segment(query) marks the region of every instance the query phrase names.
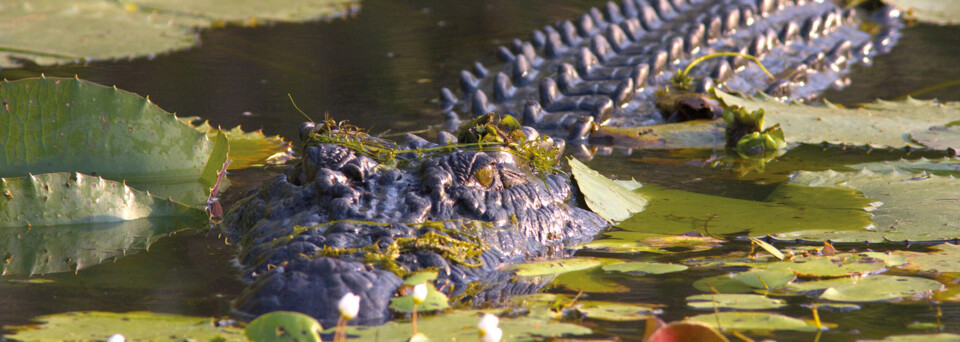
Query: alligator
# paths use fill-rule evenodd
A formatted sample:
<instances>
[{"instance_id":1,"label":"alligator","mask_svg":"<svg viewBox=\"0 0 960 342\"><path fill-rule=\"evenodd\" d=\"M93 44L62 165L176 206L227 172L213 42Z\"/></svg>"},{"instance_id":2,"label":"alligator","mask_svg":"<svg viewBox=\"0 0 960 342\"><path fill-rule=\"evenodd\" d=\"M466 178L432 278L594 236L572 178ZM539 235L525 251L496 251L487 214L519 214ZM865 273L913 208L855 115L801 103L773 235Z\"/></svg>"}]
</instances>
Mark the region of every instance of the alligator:
<instances>
[{"instance_id":1,"label":"alligator","mask_svg":"<svg viewBox=\"0 0 960 342\"><path fill-rule=\"evenodd\" d=\"M811 98L828 86L843 86L845 69L855 63L869 63L871 56L889 49L898 36L892 10L875 11L872 16L884 18L871 34L860 30L856 24L865 22L866 15L825 1L783 0L626 0L589 11L574 22L563 21L534 32L528 42L517 40L498 50L504 65L488 68L476 62L471 71L461 71L459 99L449 88L440 90L451 132L461 121L455 110L466 111L473 117L454 134L442 130L434 143L408 133L400 144L367 135L355 127L328 120L304 123L299 130L303 148L298 164L266 182L233 206L224 217L223 227L241 249L238 260L248 287L234 302L239 311L255 315L277 310L299 311L315 317L327 327L337 322L336 301L348 291L361 296L361 309L353 324L380 324L392 318L388 303L400 290L403 275L426 270L439 273L433 284L441 291L473 305L498 301L504 296L538 291L544 283L519 281L503 266L529 260L570 255L570 246L589 240L609 224L583 207L569 177L556 170L557 155L567 141L583 141L597 125L644 125L662 123L672 118L655 110L655 89L667 85L677 67L712 52L735 51L757 56L778 78L772 83L742 56L710 60L694 70L698 91L720 85L743 92L762 90L783 98ZM489 98L483 89L493 90Z\"/></svg>"}]
</instances>

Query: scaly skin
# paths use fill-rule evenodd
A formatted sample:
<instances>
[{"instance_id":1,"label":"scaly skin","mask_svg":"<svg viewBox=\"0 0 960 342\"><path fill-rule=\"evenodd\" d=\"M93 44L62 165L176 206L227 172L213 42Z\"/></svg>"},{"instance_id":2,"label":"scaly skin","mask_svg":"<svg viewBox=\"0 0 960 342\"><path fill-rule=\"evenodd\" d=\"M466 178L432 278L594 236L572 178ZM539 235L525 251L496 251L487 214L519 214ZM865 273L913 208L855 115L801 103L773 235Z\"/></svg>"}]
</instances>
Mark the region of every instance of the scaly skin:
<instances>
[{"instance_id":1,"label":"scaly skin","mask_svg":"<svg viewBox=\"0 0 960 342\"><path fill-rule=\"evenodd\" d=\"M556 173L539 179L510 153L470 150L406 155L412 166L384 167L370 158L342 145L308 143L299 165L262 185L257 191L241 201L225 215L224 225L243 250L238 258L250 286L236 301L238 310L256 315L275 310L299 311L316 317L327 327L337 320L336 301L349 291L362 297L359 316L351 323L378 324L390 319L389 302L401 283L398 274L425 269L438 269L437 288L478 304L504 295L535 292L543 285L511 281L512 274L500 270L504 264L570 253L564 247L590 239L608 224L599 217L577 206L569 177ZM895 23L888 23L874 36L856 29L862 16L827 2L784 0L627 0L581 16L576 23L565 21L534 32L530 42L514 41L510 48L499 49L505 64L489 70L480 65L461 73L462 94L459 99L447 88L441 93L453 122L457 107L475 116L492 112L512 114L538 129L564 133L571 139L584 139L595 122L612 125L642 125L665 121L654 109L654 90L667 84L676 69L699 56L718 51L740 51L755 55L780 78L772 83L741 57L726 58L703 63L691 75L709 79L697 85L700 90L718 81L737 91L765 90L787 98L809 98L830 85L842 85L844 69L890 47L896 39ZM410 135L401 150L439 146ZM301 139L309 139L316 128L308 124L301 128ZM454 144L457 139L448 133L440 133L441 145ZM534 128L523 127L524 136L531 139L539 134Z\"/></svg>"}]
</instances>

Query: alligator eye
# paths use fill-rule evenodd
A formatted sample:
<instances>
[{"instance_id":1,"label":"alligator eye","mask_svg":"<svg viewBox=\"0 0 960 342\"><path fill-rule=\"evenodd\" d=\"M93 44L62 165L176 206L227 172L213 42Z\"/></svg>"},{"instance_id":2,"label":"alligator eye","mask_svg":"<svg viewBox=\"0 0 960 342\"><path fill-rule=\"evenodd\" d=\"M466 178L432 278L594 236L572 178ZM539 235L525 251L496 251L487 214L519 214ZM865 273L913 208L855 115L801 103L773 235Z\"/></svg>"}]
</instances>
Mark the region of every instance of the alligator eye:
<instances>
[{"instance_id":1,"label":"alligator eye","mask_svg":"<svg viewBox=\"0 0 960 342\"><path fill-rule=\"evenodd\" d=\"M491 185L493 181L494 175L494 164L490 164L476 171L473 176L483 187L487 187Z\"/></svg>"}]
</instances>

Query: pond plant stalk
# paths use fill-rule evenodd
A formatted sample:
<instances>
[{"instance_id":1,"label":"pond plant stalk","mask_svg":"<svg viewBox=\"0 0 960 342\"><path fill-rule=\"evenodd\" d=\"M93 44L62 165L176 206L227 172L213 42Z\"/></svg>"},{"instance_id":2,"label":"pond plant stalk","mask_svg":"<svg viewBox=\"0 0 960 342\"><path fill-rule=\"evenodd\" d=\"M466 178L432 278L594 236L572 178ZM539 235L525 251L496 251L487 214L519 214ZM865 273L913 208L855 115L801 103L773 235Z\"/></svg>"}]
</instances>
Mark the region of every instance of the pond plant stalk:
<instances>
[{"instance_id":1,"label":"pond plant stalk","mask_svg":"<svg viewBox=\"0 0 960 342\"><path fill-rule=\"evenodd\" d=\"M346 328L348 321L349 321L356 317L359 311L359 307L360 297L348 291L338 302L338 308L340 316L335 329L334 342L346 341Z\"/></svg>"},{"instance_id":2,"label":"pond plant stalk","mask_svg":"<svg viewBox=\"0 0 960 342\"><path fill-rule=\"evenodd\" d=\"M412 320L413 334L415 337L418 333L417 318L418 310L418 305L422 303L426 298L428 291L425 283L420 283L413 287L412 295L413 305Z\"/></svg>"}]
</instances>

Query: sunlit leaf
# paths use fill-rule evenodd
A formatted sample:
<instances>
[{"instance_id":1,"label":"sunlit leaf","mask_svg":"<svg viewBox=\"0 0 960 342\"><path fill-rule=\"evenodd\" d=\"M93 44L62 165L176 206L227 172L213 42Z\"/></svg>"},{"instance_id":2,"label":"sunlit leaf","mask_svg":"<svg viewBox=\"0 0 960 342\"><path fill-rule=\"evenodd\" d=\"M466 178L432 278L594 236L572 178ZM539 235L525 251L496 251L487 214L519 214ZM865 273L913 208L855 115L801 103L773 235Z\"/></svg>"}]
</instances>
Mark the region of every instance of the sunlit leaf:
<instances>
[{"instance_id":1,"label":"sunlit leaf","mask_svg":"<svg viewBox=\"0 0 960 342\"><path fill-rule=\"evenodd\" d=\"M630 289L617 281L618 277L614 274L605 272L598 267L578 271L565 273L560 275L555 278L552 284L573 291L577 292L581 291L591 293L617 293L628 292Z\"/></svg>"},{"instance_id":2,"label":"sunlit leaf","mask_svg":"<svg viewBox=\"0 0 960 342\"><path fill-rule=\"evenodd\" d=\"M643 211L648 201L643 196L631 191L617 183L601 175L574 158L567 159L574 178L590 209L607 220L615 222L625 220L633 214Z\"/></svg>"},{"instance_id":3,"label":"sunlit leaf","mask_svg":"<svg viewBox=\"0 0 960 342\"><path fill-rule=\"evenodd\" d=\"M317 342L321 341L320 333L324 330L314 318L301 313L282 311L275 311L259 316L248 324L244 331L245 336L253 341L298 342Z\"/></svg>"},{"instance_id":4,"label":"sunlit leaf","mask_svg":"<svg viewBox=\"0 0 960 342\"><path fill-rule=\"evenodd\" d=\"M582 326L541 318L535 318L543 316L532 314L528 316L514 317L501 317L499 326L503 332L503 341L540 341L547 337L556 337L568 335L583 335L592 333L591 329ZM479 337L477 329L477 323L484 312L476 310L455 311L442 315L421 317L418 321L419 332L435 341L476 341ZM370 327L360 326L351 326L347 328L348 337L363 341L398 342L405 342L413 335L412 326L409 322L402 322L392 321L383 325ZM332 333L332 328L325 332Z\"/></svg>"},{"instance_id":5,"label":"sunlit leaf","mask_svg":"<svg viewBox=\"0 0 960 342\"><path fill-rule=\"evenodd\" d=\"M776 309L784 307L787 305L784 300L769 298L763 295L753 294L702 294L686 297L687 305L694 308L705 310L724 309L747 310L755 310Z\"/></svg>"},{"instance_id":6,"label":"sunlit leaf","mask_svg":"<svg viewBox=\"0 0 960 342\"><path fill-rule=\"evenodd\" d=\"M756 267L771 271L781 271L795 274L802 277L814 277L818 278L841 277L877 272L885 269L887 263L882 260L858 255L844 254L839 254L831 257L821 256L814 256L790 260L756 265Z\"/></svg>"},{"instance_id":7,"label":"sunlit leaf","mask_svg":"<svg viewBox=\"0 0 960 342\"><path fill-rule=\"evenodd\" d=\"M587 317L593 319L611 321L636 321L646 319L652 315L660 314L661 312L658 305L594 301L577 301L575 305L576 310Z\"/></svg>"},{"instance_id":8,"label":"sunlit leaf","mask_svg":"<svg viewBox=\"0 0 960 342\"><path fill-rule=\"evenodd\" d=\"M960 342L960 335L949 333L939 333L937 334L925 334L903 335L899 335L889 336L881 340L859 340L859 342Z\"/></svg>"},{"instance_id":9,"label":"sunlit leaf","mask_svg":"<svg viewBox=\"0 0 960 342\"><path fill-rule=\"evenodd\" d=\"M922 173L908 173L897 170L885 172L875 172L865 170L858 172L836 172L832 171L814 172L799 171L791 180L792 183L816 187L836 187L862 191L865 196L884 203L872 212L874 224L869 229L847 230L839 231L808 227L804 231L773 235L779 239L799 239L823 241L848 242L925 241L936 241L949 240L960 236L960 223L953 214L960 209L960 201L955 200L956 194L960 192L960 181L951 176L940 176Z\"/></svg>"},{"instance_id":10,"label":"sunlit leaf","mask_svg":"<svg viewBox=\"0 0 960 342\"><path fill-rule=\"evenodd\" d=\"M921 148L925 147L910 139L909 134L913 132L927 132L931 127L942 126L960 119L960 105L910 99L900 102L878 101L856 109L847 109L831 105L823 106L812 106L796 103L785 104L761 94L757 97L740 97L717 91L717 95L726 105L739 105L750 111L764 108L767 125L780 124L788 143L818 144L825 142L833 144L864 145L899 148L907 146Z\"/></svg>"},{"instance_id":11,"label":"sunlit leaf","mask_svg":"<svg viewBox=\"0 0 960 342\"><path fill-rule=\"evenodd\" d=\"M777 201L794 193L796 200L786 203L751 201L662 188L648 185L638 190L651 201L645 211L617 224L617 227L627 230L641 232L678 235L694 231L704 235L716 236L726 234L744 233L752 235L759 235L808 229L812 227L835 230L863 229L872 224L869 213L861 209L874 202L853 189L823 189L795 186L787 186L772 200ZM822 191L822 195L806 195ZM804 199L816 199L809 201L798 202Z\"/></svg>"},{"instance_id":12,"label":"sunlit leaf","mask_svg":"<svg viewBox=\"0 0 960 342\"><path fill-rule=\"evenodd\" d=\"M138 312L118 313L89 311L91 312L72 312L36 317L40 325L33 325L6 327L13 330L15 334L4 336L22 341L36 341L91 340L104 341L114 334L120 334L130 341L152 341L187 340L208 341L219 338L229 341L246 341L242 329L233 327L215 327L210 317L195 317L146 312Z\"/></svg>"},{"instance_id":13,"label":"sunlit leaf","mask_svg":"<svg viewBox=\"0 0 960 342\"><path fill-rule=\"evenodd\" d=\"M653 274L663 274L683 271L688 269L688 267L684 265L647 262L626 262L602 266L602 270L610 272L618 272L636 275Z\"/></svg>"},{"instance_id":14,"label":"sunlit leaf","mask_svg":"<svg viewBox=\"0 0 960 342\"><path fill-rule=\"evenodd\" d=\"M943 25L953 25L960 24L960 11L954 2L941 0L883 0L883 2L894 6L904 12L907 17L921 21L926 22Z\"/></svg>"},{"instance_id":15,"label":"sunlit leaf","mask_svg":"<svg viewBox=\"0 0 960 342\"><path fill-rule=\"evenodd\" d=\"M921 271L934 271L944 273L960 272L960 245L945 243L934 247L934 251L930 252L917 252L899 251L893 252L897 255L906 258L908 263L900 268Z\"/></svg>"},{"instance_id":16,"label":"sunlit leaf","mask_svg":"<svg viewBox=\"0 0 960 342\"><path fill-rule=\"evenodd\" d=\"M594 268L610 261L609 259L586 257L576 257L564 259L539 261L512 265L507 268L511 270L516 270L516 274L520 276L537 276L544 275L559 274L587 269Z\"/></svg>"},{"instance_id":17,"label":"sunlit leaf","mask_svg":"<svg viewBox=\"0 0 960 342\"><path fill-rule=\"evenodd\" d=\"M755 289L776 289L784 286L795 279L796 279L795 273L784 270L770 270L758 269L737 273L731 276L731 278Z\"/></svg>"},{"instance_id":18,"label":"sunlit leaf","mask_svg":"<svg viewBox=\"0 0 960 342\"><path fill-rule=\"evenodd\" d=\"M756 331L785 330L800 331L817 331L818 329L815 325L809 322L779 314L763 312L722 312L714 314L703 314L687 318L685 321L702 323L714 328L725 330Z\"/></svg>"},{"instance_id":19,"label":"sunlit leaf","mask_svg":"<svg viewBox=\"0 0 960 342\"><path fill-rule=\"evenodd\" d=\"M423 302L416 306L416 311L421 312L442 310L449 307L449 298L443 293L438 291L433 284L427 283L427 295ZM414 311L414 305L412 295L399 296L391 298L390 309L400 312L409 313Z\"/></svg>"},{"instance_id":20,"label":"sunlit leaf","mask_svg":"<svg viewBox=\"0 0 960 342\"><path fill-rule=\"evenodd\" d=\"M935 280L913 277L889 276L867 276L867 277L838 286L832 286L824 290L819 298L827 300L846 302L869 302L891 300L906 298L922 298L932 296L932 292L941 290L944 286Z\"/></svg>"},{"instance_id":21,"label":"sunlit leaf","mask_svg":"<svg viewBox=\"0 0 960 342\"><path fill-rule=\"evenodd\" d=\"M183 117L177 119L204 133L213 141L221 131L229 142L230 156L231 162L228 169L232 170L285 161L292 157L291 143L283 140L280 136L266 137L261 130L246 132L238 126L228 130L221 130L210 126L208 121L196 124L200 117Z\"/></svg>"},{"instance_id":22,"label":"sunlit leaf","mask_svg":"<svg viewBox=\"0 0 960 342\"><path fill-rule=\"evenodd\" d=\"M403 285L414 286L418 284L421 284L436 280L438 273L437 271L426 271L414 273L404 279Z\"/></svg>"},{"instance_id":23,"label":"sunlit leaf","mask_svg":"<svg viewBox=\"0 0 960 342\"><path fill-rule=\"evenodd\" d=\"M715 290L720 293L749 293L753 292L754 288L740 281L735 279L730 275L724 274L726 275L721 275L699 279L692 284L694 288L703 292L711 293Z\"/></svg>"},{"instance_id":24,"label":"sunlit leaf","mask_svg":"<svg viewBox=\"0 0 960 342\"><path fill-rule=\"evenodd\" d=\"M766 242L756 238L751 237L750 239L753 244L757 245L778 259L783 260L785 256L781 251L772 245Z\"/></svg>"}]
</instances>

